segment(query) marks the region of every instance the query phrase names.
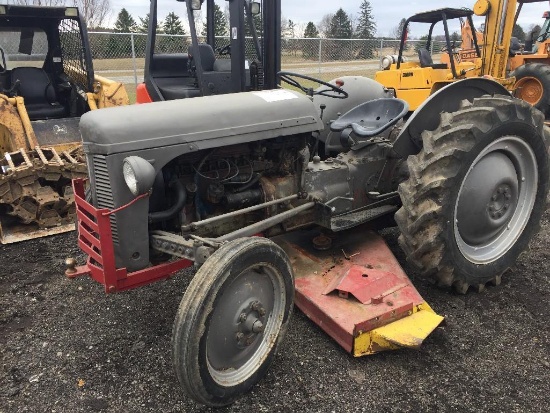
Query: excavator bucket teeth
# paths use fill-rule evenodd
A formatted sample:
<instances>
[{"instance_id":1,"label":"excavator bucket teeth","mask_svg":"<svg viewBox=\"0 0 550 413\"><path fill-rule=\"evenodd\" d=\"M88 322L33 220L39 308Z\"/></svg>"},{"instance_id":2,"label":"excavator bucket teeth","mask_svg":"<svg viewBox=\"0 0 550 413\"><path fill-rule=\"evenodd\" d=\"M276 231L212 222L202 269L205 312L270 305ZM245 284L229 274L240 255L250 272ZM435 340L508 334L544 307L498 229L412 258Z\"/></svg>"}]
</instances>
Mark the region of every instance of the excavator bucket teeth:
<instances>
[{"instance_id":1,"label":"excavator bucket teeth","mask_svg":"<svg viewBox=\"0 0 550 413\"><path fill-rule=\"evenodd\" d=\"M81 177L85 174L81 171L85 166L78 153L80 149L73 144L61 153L54 147L37 147L31 151L23 149L3 155L4 159L0 160L0 229L0 244L8 244L74 230L75 210L75 203L71 185L71 178Z\"/></svg>"},{"instance_id":2,"label":"excavator bucket teeth","mask_svg":"<svg viewBox=\"0 0 550 413\"><path fill-rule=\"evenodd\" d=\"M316 231L292 233L273 238L289 256L295 275L295 302L298 307L346 350L355 356L359 356L403 348L418 348L424 339L445 319L435 313L419 294L381 237L377 234L360 227L331 239L331 248L316 252L312 240L318 238Z\"/></svg>"}]
</instances>

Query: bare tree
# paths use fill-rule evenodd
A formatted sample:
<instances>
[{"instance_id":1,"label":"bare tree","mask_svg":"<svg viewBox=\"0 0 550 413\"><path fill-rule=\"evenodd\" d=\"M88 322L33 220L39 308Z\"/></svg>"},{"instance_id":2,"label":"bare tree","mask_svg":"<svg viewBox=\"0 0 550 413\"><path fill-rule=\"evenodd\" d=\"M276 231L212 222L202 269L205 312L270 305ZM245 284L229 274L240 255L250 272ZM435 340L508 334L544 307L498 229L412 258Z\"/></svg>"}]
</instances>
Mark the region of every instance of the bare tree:
<instances>
[{"instance_id":1,"label":"bare tree","mask_svg":"<svg viewBox=\"0 0 550 413\"><path fill-rule=\"evenodd\" d=\"M331 22L334 16L334 14L330 13L323 16L317 27L320 33L323 37L327 37L327 34L330 30L331 26Z\"/></svg>"},{"instance_id":2,"label":"bare tree","mask_svg":"<svg viewBox=\"0 0 550 413\"><path fill-rule=\"evenodd\" d=\"M110 0L14 0L14 3L20 5L49 6L73 6L78 7L81 15L86 24L90 28L100 27L106 20L112 10L111 7Z\"/></svg>"},{"instance_id":3,"label":"bare tree","mask_svg":"<svg viewBox=\"0 0 550 413\"><path fill-rule=\"evenodd\" d=\"M21 5L25 5L44 6L60 6L64 5L65 1L66 0L14 0L14 4Z\"/></svg>"},{"instance_id":4,"label":"bare tree","mask_svg":"<svg viewBox=\"0 0 550 413\"><path fill-rule=\"evenodd\" d=\"M75 6L79 8L80 14L88 27L93 28L101 27L112 11L110 1L108 0L68 0L67 3L71 3Z\"/></svg>"}]
</instances>

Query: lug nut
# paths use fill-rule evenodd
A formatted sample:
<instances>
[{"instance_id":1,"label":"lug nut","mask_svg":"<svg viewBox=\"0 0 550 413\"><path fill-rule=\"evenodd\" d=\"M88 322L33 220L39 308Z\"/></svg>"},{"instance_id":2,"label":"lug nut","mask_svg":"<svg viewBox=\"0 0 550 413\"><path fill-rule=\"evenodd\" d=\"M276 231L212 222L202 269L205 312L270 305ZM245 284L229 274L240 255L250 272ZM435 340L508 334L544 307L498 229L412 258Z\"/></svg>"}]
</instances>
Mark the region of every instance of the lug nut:
<instances>
[{"instance_id":1,"label":"lug nut","mask_svg":"<svg viewBox=\"0 0 550 413\"><path fill-rule=\"evenodd\" d=\"M239 317L239 322L242 322L246 321L247 317L247 314L244 312L242 312Z\"/></svg>"},{"instance_id":2,"label":"lug nut","mask_svg":"<svg viewBox=\"0 0 550 413\"><path fill-rule=\"evenodd\" d=\"M263 331L264 330L264 326L262 322L260 320L256 320L253 324L252 328L252 332L255 333L259 333Z\"/></svg>"},{"instance_id":3,"label":"lug nut","mask_svg":"<svg viewBox=\"0 0 550 413\"><path fill-rule=\"evenodd\" d=\"M251 305L251 309L255 311L258 311L261 307L259 302L258 301L254 301Z\"/></svg>"},{"instance_id":4,"label":"lug nut","mask_svg":"<svg viewBox=\"0 0 550 413\"><path fill-rule=\"evenodd\" d=\"M493 195L492 198L493 201L496 201L497 199L497 195Z\"/></svg>"},{"instance_id":5,"label":"lug nut","mask_svg":"<svg viewBox=\"0 0 550 413\"><path fill-rule=\"evenodd\" d=\"M265 316L266 312L266 311L263 307L259 309L259 314L261 317Z\"/></svg>"},{"instance_id":6,"label":"lug nut","mask_svg":"<svg viewBox=\"0 0 550 413\"><path fill-rule=\"evenodd\" d=\"M252 336L251 336L247 338L246 343L245 341L246 346L250 346L253 342L254 341L254 337Z\"/></svg>"},{"instance_id":7,"label":"lug nut","mask_svg":"<svg viewBox=\"0 0 550 413\"><path fill-rule=\"evenodd\" d=\"M240 341L244 338L244 334L242 332L238 332L237 334L236 332L236 338L239 342Z\"/></svg>"}]
</instances>

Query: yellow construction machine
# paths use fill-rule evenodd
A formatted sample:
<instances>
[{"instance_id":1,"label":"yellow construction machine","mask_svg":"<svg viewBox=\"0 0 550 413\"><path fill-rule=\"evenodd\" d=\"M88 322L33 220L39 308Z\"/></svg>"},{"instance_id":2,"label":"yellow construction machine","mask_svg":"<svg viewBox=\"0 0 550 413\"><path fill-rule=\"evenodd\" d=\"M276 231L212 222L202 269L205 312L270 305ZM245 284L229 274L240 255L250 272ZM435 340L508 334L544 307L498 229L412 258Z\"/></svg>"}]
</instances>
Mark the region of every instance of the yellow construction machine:
<instances>
[{"instance_id":1,"label":"yellow construction machine","mask_svg":"<svg viewBox=\"0 0 550 413\"><path fill-rule=\"evenodd\" d=\"M550 114L550 11L545 11L542 16L545 20L541 29L527 33L525 44L521 44L517 38L512 36L507 70L509 77L515 77L516 81L514 88L515 96L524 100L535 106L545 114L548 119ZM475 34L479 47L483 47L484 39L483 33L472 28L467 20L462 21L461 34L462 41L459 49L453 51L454 60L458 62L475 61L478 57L474 47L473 38ZM523 2L519 2L514 21L516 21L521 11ZM444 54L441 58L442 63L449 63L449 54Z\"/></svg>"},{"instance_id":2,"label":"yellow construction machine","mask_svg":"<svg viewBox=\"0 0 550 413\"><path fill-rule=\"evenodd\" d=\"M407 101L411 110L418 108L429 96L446 85L460 79L472 77L489 77L499 82L510 91L515 90L516 86L515 78L509 74L509 61L512 32L518 11L524 3L540 2L540 0L477 0L472 10L445 8L416 14L407 20L402 33L399 55L391 59L383 59L383 70L376 73L375 79L387 87L394 90L397 97ZM478 36L473 34L469 37L472 47L466 59L455 53L449 33L449 20L459 19L473 28L472 14L485 17L483 48L478 41ZM403 53L406 46L407 34L410 23L426 23L430 25L428 37L425 44L418 48L419 60L403 62ZM442 58L442 63L434 63L432 57L434 28L441 22L445 33L445 46L442 51L448 56Z\"/></svg>"},{"instance_id":3,"label":"yellow construction machine","mask_svg":"<svg viewBox=\"0 0 550 413\"><path fill-rule=\"evenodd\" d=\"M76 7L41 7L0 5L0 242L6 244L67 231L74 229L74 198L70 179L86 176L86 165L81 150L81 140L78 128L79 118L83 113L100 108L128 104L128 97L123 84L94 75L90 48L86 28Z\"/></svg>"}]
</instances>

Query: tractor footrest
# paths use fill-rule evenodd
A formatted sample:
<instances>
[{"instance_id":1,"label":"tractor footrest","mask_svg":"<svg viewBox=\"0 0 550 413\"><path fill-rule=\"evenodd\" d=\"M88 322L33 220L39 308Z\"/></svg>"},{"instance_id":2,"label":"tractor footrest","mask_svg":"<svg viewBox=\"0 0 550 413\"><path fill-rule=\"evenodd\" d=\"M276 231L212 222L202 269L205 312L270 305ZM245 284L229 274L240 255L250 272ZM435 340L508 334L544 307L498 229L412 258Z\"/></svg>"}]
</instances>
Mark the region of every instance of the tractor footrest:
<instances>
[{"instance_id":1,"label":"tractor footrest","mask_svg":"<svg viewBox=\"0 0 550 413\"><path fill-rule=\"evenodd\" d=\"M313 321L350 353L357 356L401 348L417 348L428 335L442 322L444 318L434 313L415 288L381 237L374 232L358 228L332 237L331 248L321 251L315 250L312 240L318 235L318 231L296 232L273 238L289 256L295 275L295 304Z\"/></svg>"},{"instance_id":2,"label":"tractor footrest","mask_svg":"<svg viewBox=\"0 0 550 413\"><path fill-rule=\"evenodd\" d=\"M331 230L337 232L352 228L392 212L396 211L399 207L392 205L385 205L375 208L362 210L332 217L330 222Z\"/></svg>"}]
</instances>

